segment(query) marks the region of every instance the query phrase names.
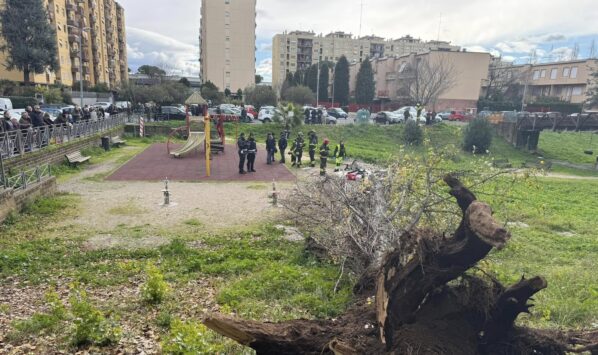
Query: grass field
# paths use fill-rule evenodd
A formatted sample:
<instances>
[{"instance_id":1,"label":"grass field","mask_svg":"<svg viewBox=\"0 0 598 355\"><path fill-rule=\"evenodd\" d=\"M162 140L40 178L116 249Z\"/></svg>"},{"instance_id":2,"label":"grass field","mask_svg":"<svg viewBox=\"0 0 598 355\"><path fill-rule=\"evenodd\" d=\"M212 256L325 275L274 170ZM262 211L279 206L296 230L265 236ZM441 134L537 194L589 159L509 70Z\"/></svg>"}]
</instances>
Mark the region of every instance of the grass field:
<instances>
[{"instance_id":1,"label":"grass field","mask_svg":"<svg viewBox=\"0 0 598 355\"><path fill-rule=\"evenodd\" d=\"M241 229L207 232L199 219L190 219L169 230L156 225L121 225L109 231L78 227L69 221L77 218L82 199L78 195L60 194L54 197L42 199L26 208L21 214L11 216L0 228L0 287L13 287L15 283L44 291L46 296L36 314L11 324L8 343L19 344L39 337L54 336L60 350L71 349L76 338L76 320L88 318L102 324L102 316L120 326L123 334L139 332L145 323L158 329L156 336L169 352L176 353L181 336L194 352L237 354L244 350L201 328L198 322L201 316L212 311L228 313L251 319L277 321L298 318L323 318L337 316L350 302L353 279L347 276L342 279L338 293L333 292L339 273L339 266L315 260L304 252L302 244L285 240L281 231L270 224L249 225ZM519 317L521 323L541 327L598 328L598 217L598 181L541 178L514 186L511 199L503 205L483 188L477 192L479 198L493 205L498 219L511 222L512 239L504 250L494 252L479 266L507 284L515 282L522 276L544 275L550 286L537 295L532 315ZM346 140L350 156L372 162L383 163L401 150L403 126L315 126L320 139L330 138L333 144L342 139ZM84 242L99 233L130 239L157 236L169 241L166 245L145 249L89 249ZM124 163L153 143L164 139L136 139L128 139L129 148L104 152L98 149L88 150L94 164L109 162ZM460 127L442 124L426 129L426 135L437 150L460 144ZM495 138L490 155L497 159L507 158L515 165L534 157L513 147ZM69 304L82 287L90 293L89 301L83 298L83 315ZM455 161L455 169L482 159L461 151ZM262 141L273 125L246 126ZM69 179L83 169L61 167L60 182ZM149 304L142 298L149 286L149 293L161 297L160 302ZM0 304L0 327L3 315L11 312L9 304ZM580 158L563 152L554 147L555 153L573 161ZM148 286L152 268L157 269L158 277ZM105 334L91 334L90 339L111 339ZM128 205L113 213L131 213ZM101 183L102 177L93 176L89 182ZM423 148L406 148L413 152L423 153ZM247 189L261 189L263 185L249 185ZM541 149L551 146L543 141Z\"/></svg>"},{"instance_id":2,"label":"grass field","mask_svg":"<svg viewBox=\"0 0 598 355\"><path fill-rule=\"evenodd\" d=\"M593 132L557 132L545 131L540 134L539 149L546 158L580 164L595 164L598 153L598 135ZM595 153L591 155L583 153L587 150L591 150Z\"/></svg>"}]
</instances>

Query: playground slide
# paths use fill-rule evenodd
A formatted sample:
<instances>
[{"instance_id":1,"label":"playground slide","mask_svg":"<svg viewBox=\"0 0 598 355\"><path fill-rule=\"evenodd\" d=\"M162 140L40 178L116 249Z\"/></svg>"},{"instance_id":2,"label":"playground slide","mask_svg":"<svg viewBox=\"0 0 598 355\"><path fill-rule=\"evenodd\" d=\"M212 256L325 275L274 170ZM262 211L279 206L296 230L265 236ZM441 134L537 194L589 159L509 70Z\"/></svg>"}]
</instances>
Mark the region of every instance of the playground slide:
<instances>
[{"instance_id":1,"label":"playground slide","mask_svg":"<svg viewBox=\"0 0 598 355\"><path fill-rule=\"evenodd\" d=\"M199 147L204 143L205 137L205 132L190 132L188 139L185 144L185 145L178 149L170 153L170 154L176 158L180 158L181 156L190 152Z\"/></svg>"}]
</instances>

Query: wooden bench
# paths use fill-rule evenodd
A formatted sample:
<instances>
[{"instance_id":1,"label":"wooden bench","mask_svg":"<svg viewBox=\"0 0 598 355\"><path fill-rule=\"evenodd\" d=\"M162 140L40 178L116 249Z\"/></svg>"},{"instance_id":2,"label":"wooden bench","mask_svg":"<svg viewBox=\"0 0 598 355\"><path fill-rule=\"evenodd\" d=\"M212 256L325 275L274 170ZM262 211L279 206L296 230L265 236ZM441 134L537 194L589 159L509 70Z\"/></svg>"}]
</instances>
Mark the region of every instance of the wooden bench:
<instances>
[{"instance_id":1,"label":"wooden bench","mask_svg":"<svg viewBox=\"0 0 598 355\"><path fill-rule=\"evenodd\" d=\"M124 140L119 136L116 136L111 138L111 144L114 146L119 147L122 145L126 144L126 141Z\"/></svg>"},{"instance_id":2,"label":"wooden bench","mask_svg":"<svg viewBox=\"0 0 598 355\"><path fill-rule=\"evenodd\" d=\"M66 154L66 156L67 160L70 165L76 166L81 163L83 163L89 160L90 160L91 156L83 156L81 152L77 151L70 154Z\"/></svg>"}]
</instances>

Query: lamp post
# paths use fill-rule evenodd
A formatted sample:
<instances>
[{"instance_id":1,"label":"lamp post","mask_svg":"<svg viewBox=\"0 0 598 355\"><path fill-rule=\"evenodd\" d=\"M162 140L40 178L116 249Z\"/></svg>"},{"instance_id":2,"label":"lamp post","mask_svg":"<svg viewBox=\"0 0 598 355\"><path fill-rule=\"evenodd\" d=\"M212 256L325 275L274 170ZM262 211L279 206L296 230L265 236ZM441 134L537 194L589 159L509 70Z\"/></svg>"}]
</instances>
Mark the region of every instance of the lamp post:
<instances>
[{"instance_id":1,"label":"lamp post","mask_svg":"<svg viewBox=\"0 0 598 355\"><path fill-rule=\"evenodd\" d=\"M89 27L78 27L70 25L67 25L68 29L69 28L79 29L80 31L78 35L79 53L79 61L80 89L80 106L82 109L83 105L83 71L82 59L83 55L82 36L84 31L89 31L92 29Z\"/></svg>"}]
</instances>

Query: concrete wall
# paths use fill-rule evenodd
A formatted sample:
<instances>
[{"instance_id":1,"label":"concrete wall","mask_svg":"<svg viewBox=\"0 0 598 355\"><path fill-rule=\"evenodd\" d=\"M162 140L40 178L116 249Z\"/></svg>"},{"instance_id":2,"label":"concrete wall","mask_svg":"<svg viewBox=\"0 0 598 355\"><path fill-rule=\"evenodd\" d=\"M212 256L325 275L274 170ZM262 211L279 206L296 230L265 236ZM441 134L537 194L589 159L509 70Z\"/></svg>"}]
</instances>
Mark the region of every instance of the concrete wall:
<instances>
[{"instance_id":1,"label":"concrete wall","mask_svg":"<svg viewBox=\"0 0 598 355\"><path fill-rule=\"evenodd\" d=\"M60 145L54 145L36 152L24 154L24 156L4 161L4 165L7 172L17 173L17 172L45 164L57 164L65 161L65 155L87 148L100 146L102 136L113 136L122 135L124 131L122 127L98 135L67 143Z\"/></svg>"},{"instance_id":2,"label":"concrete wall","mask_svg":"<svg viewBox=\"0 0 598 355\"><path fill-rule=\"evenodd\" d=\"M38 183L32 184L25 190L11 190L13 189L0 190L0 223L4 222L9 215L14 212L18 212L24 208L28 204L34 202L37 198L53 195L56 191L56 177L51 177Z\"/></svg>"}]
</instances>

